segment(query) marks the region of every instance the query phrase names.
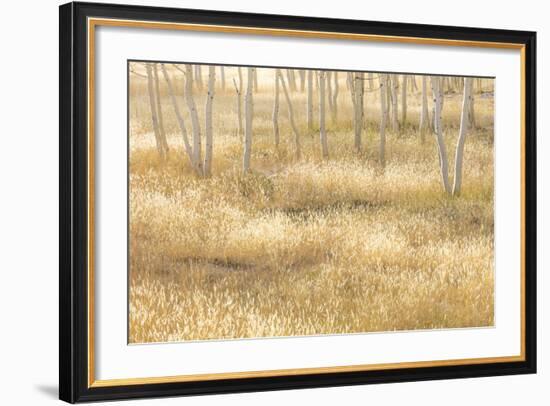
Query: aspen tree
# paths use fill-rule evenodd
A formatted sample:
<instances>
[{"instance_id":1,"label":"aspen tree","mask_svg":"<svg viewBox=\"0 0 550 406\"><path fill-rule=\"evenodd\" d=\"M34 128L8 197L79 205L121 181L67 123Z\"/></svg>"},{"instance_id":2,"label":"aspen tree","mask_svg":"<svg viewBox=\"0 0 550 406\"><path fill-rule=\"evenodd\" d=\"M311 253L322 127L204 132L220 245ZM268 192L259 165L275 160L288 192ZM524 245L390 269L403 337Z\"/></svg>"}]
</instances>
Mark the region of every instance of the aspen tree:
<instances>
[{"instance_id":1,"label":"aspen tree","mask_svg":"<svg viewBox=\"0 0 550 406\"><path fill-rule=\"evenodd\" d=\"M184 119L177 99L175 96L174 87L163 63L161 69L164 78L167 84L169 94L172 104L178 123L181 132L184 145L185 151L193 168L198 172L198 168L195 166L193 153L192 148L189 142L185 125Z\"/></svg>"},{"instance_id":2,"label":"aspen tree","mask_svg":"<svg viewBox=\"0 0 550 406\"><path fill-rule=\"evenodd\" d=\"M247 87L245 99L245 127L244 142L243 165L243 174L245 174L249 171L250 167L252 140L253 109L253 90L254 72L254 68L247 68Z\"/></svg>"},{"instance_id":3,"label":"aspen tree","mask_svg":"<svg viewBox=\"0 0 550 406\"><path fill-rule=\"evenodd\" d=\"M387 124L387 105L386 107L387 99L387 75L383 74L379 74L380 80L380 104L381 108L380 127L379 155L379 160L381 165L385 167L385 151L386 137L385 133Z\"/></svg>"},{"instance_id":4,"label":"aspen tree","mask_svg":"<svg viewBox=\"0 0 550 406\"><path fill-rule=\"evenodd\" d=\"M243 132L242 109L242 100L243 84L243 80L241 67L238 67L238 77L239 81L237 87L235 80L233 80L237 95L237 115L238 133L239 137L243 137Z\"/></svg>"},{"instance_id":5,"label":"aspen tree","mask_svg":"<svg viewBox=\"0 0 550 406\"><path fill-rule=\"evenodd\" d=\"M420 122L419 126L421 142L424 143L425 141L425 134L429 124L428 102L427 95L427 77L422 75L422 88L421 101Z\"/></svg>"},{"instance_id":6,"label":"aspen tree","mask_svg":"<svg viewBox=\"0 0 550 406\"><path fill-rule=\"evenodd\" d=\"M354 102L355 110L355 123L354 127L355 131L354 145L356 150L359 152L361 149L361 141L363 125L363 120L364 116L363 107L364 86L363 73L361 72L355 72L354 75L354 86L355 104Z\"/></svg>"},{"instance_id":7,"label":"aspen tree","mask_svg":"<svg viewBox=\"0 0 550 406\"><path fill-rule=\"evenodd\" d=\"M272 117L273 124L274 138L275 146L278 147L279 145L279 125L278 121L279 113L279 77L276 73L275 78L275 90L274 103Z\"/></svg>"},{"instance_id":8,"label":"aspen tree","mask_svg":"<svg viewBox=\"0 0 550 406\"><path fill-rule=\"evenodd\" d=\"M225 91L226 84L225 79L225 71L224 66L220 66L220 71L221 83L222 91Z\"/></svg>"},{"instance_id":9,"label":"aspen tree","mask_svg":"<svg viewBox=\"0 0 550 406\"><path fill-rule=\"evenodd\" d=\"M391 101L392 101L391 95L392 91L391 75L387 74L386 75L386 97L387 117L388 119L386 123L388 129L390 126L389 118L390 119L392 112L392 105Z\"/></svg>"},{"instance_id":10,"label":"aspen tree","mask_svg":"<svg viewBox=\"0 0 550 406\"><path fill-rule=\"evenodd\" d=\"M193 86L192 65L186 64L185 98L191 119L193 138L193 156L194 166L196 167L199 174L203 174L201 158L202 150L201 140L200 125L193 95Z\"/></svg>"},{"instance_id":11,"label":"aspen tree","mask_svg":"<svg viewBox=\"0 0 550 406\"><path fill-rule=\"evenodd\" d=\"M164 151L161 140L160 135L159 125L155 98L153 81L154 81L153 77L151 64L145 64L147 77L147 86L149 98L152 122L154 134L157 150L161 158L164 159Z\"/></svg>"},{"instance_id":12,"label":"aspen tree","mask_svg":"<svg viewBox=\"0 0 550 406\"><path fill-rule=\"evenodd\" d=\"M411 75L410 78L411 88L411 92L417 92L418 90L417 84L416 81L416 75Z\"/></svg>"},{"instance_id":13,"label":"aspen tree","mask_svg":"<svg viewBox=\"0 0 550 406\"><path fill-rule=\"evenodd\" d=\"M459 135L456 148L455 159L454 182L452 195L458 196L461 190L462 176L462 170L464 147L466 137L469 125L469 119L470 105L472 98L472 78L464 78L464 90Z\"/></svg>"},{"instance_id":14,"label":"aspen tree","mask_svg":"<svg viewBox=\"0 0 550 406\"><path fill-rule=\"evenodd\" d=\"M355 76L355 72L347 72L347 79L346 81L348 89L349 89L352 103L352 110L353 112L352 123L354 130L354 138L355 148L360 147L361 135L361 127L358 121L358 90L356 87L357 82Z\"/></svg>"},{"instance_id":15,"label":"aspen tree","mask_svg":"<svg viewBox=\"0 0 550 406\"><path fill-rule=\"evenodd\" d=\"M368 87L371 92L374 88L373 77L373 73L371 72L369 72L367 78L368 76L369 87Z\"/></svg>"},{"instance_id":16,"label":"aspen tree","mask_svg":"<svg viewBox=\"0 0 550 406\"><path fill-rule=\"evenodd\" d=\"M475 102L475 98L473 92L473 81L472 84L472 89L470 92L470 97L471 99L469 103L469 115L468 113L469 120L468 120L470 129L471 128L475 128L476 126L475 111L474 106Z\"/></svg>"},{"instance_id":17,"label":"aspen tree","mask_svg":"<svg viewBox=\"0 0 550 406\"><path fill-rule=\"evenodd\" d=\"M297 90L295 74L293 69L287 69L287 77L288 89L293 92L294 92Z\"/></svg>"},{"instance_id":18,"label":"aspen tree","mask_svg":"<svg viewBox=\"0 0 550 406\"><path fill-rule=\"evenodd\" d=\"M398 83L398 79L397 75L393 74L391 76L391 92L392 114L392 131L397 134L399 130L398 115L398 111L397 106L398 104L397 91L399 85Z\"/></svg>"},{"instance_id":19,"label":"aspen tree","mask_svg":"<svg viewBox=\"0 0 550 406\"><path fill-rule=\"evenodd\" d=\"M294 118L294 113L292 104L289 95L285 81L280 69L276 69L276 74L279 78L287 104L289 119L292 128L295 136L295 143L296 159L299 159L301 156L301 151L300 138L299 134Z\"/></svg>"},{"instance_id":20,"label":"aspen tree","mask_svg":"<svg viewBox=\"0 0 550 406\"><path fill-rule=\"evenodd\" d=\"M336 72L333 72L334 82L334 90L332 96L332 103L333 107L332 114L332 120L333 124L336 124L337 120L338 112L338 97L339 89L338 72L334 71Z\"/></svg>"},{"instance_id":21,"label":"aspen tree","mask_svg":"<svg viewBox=\"0 0 550 406\"><path fill-rule=\"evenodd\" d=\"M404 128L406 124L407 108L407 88L408 76L406 75L402 75L402 79L401 110L401 119L402 125Z\"/></svg>"},{"instance_id":22,"label":"aspen tree","mask_svg":"<svg viewBox=\"0 0 550 406\"><path fill-rule=\"evenodd\" d=\"M308 70L307 75L307 126L310 131L313 127L313 100L312 102L313 96L313 72L312 70Z\"/></svg>"},{"instance_id":23,"label":"aspen tree","mask_svg":"<svg viewBox=\"0 0 550 406\"><path fill-rule=\"evenodd\" d=\"M194 75L195 77L193 79L193 73L191 70L191 78L196 84L197 89L201 90L203 87L202 73L202 69L201 65L195 65L195 71Z\"/></svg>"},{"instance_id":24,"label":"aspen tree","mask_svg":"<svg viewBox=\"0 0 550 406\"><path fill-rule=\"evenodd\" d=\"M436 76L431 77L432 90L434 98L434 125L435 129L439 160L441 177L443 186L446 193L450 195L451 191L448 175L448 161L446 149L443 136L443 131L441 118L443 103L442 99L443 97L440 87L441 85L440 78Z\"/></svg>"},{"instance_id":25,"label":"aspen tree","mask_svg":"<svg viewBox=\"0 0 550 406\"><path fill-rule=\"evenodd\" d=\"M332 117L333 112L333 108L332 89L332 82L331 84L332 76L332 72L330 71L325 71L324 77L325 83L325 87L328 104L329 110Z\"/></svg>"},{"instance_id":26,"label":"aspen tree","mask_svg":"<svg viewBox=\"0 0 550 406\"><path fill-rule=\"evenodd\" d=\"M303 92L304 92L305 88L305 80L306 74L305 70L301 69L303 70L299 70L300 84L300 91Z\"/></svg>"},{"instance_id":27,"label":"aspen tree","mask_svg":"<svg viewBox=\"0 0 550 406\"><path fill-rule=\"evenodd\" d=\"M328 72L320 71L319 74L320 85L319 98L319 117L320 137L321 151L323 159L328 159L328 149L327 136L325 126L325 79L328 75Z\"/></svg>"},{"instance_id":28,"label":"aspen tree","mask_svg":"<svg viewBox=\"0 0 550 406\"><path fill-rule=\"evenodd\" d=\"M156 108L158 116L159 137L161 144L162 150L162 154L163 160L167 158L169 152L169 148L164 127L163 113L162 108L161 102L160 87L158 75L158 67L156 63L153 66L153 73L155 85L155 90Z\"/></svg>"},{"instance_id":29,"label":"aspen tree","mask_svg":"<svg viewBox=\"0 0 550 406\"><path fill-rule=\"evenodd\" d=\"M210 64L208 75L208 90L205 109L205 145L204 168L204 176L211 176L211 171L212 162L213 144L212 107L215 93L215 66Z\"/></svg>"}]
</instances>

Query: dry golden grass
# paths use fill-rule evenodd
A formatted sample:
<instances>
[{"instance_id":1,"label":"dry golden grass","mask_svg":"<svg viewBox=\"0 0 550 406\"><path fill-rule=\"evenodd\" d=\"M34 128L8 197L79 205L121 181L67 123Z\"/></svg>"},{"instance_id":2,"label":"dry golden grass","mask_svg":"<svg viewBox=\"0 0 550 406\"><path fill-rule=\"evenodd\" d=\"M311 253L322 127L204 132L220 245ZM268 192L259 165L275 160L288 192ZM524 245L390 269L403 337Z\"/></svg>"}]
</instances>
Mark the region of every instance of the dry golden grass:
<instances>
[{"instance_id":1,"label":"dry golden grass","mask_svg":"<svg viewBox=\"0 0 550 406\"><path fill-rule=\"evenodd\" d=\"M400 134L388 134L387 165L383 170L377 161L378 125L378 92L367 93L367 134L364 138L365 152L359 155L353 151L350 98L342 79L340 88L338 125L328 122L330 160L321 161L317 134L307 134L304 122L305 96L299 92L292 94L302 135L303 157L299 162L294 159L293 138L282 98L280 118L282 144L275 149L271 128L272 92L265 77L255 98L252 174L241 176L242 142L236 134L235 96L229 84L226 92L219 91L214 100L214 146L213 177L197 179L186 159L170 101L163 88L162 102L171 151L168 161L162 163L156 152L143 80L133 77L130 98L130 283L129 338L131 343L210 339L352 333L382 331L489 326L493 324L493 97L476 97L476 117L479 128L470 133L466 142L462 195L458 199L445 196L440 185L435 142L429 134L425 145L420 143L417 132L419 95L409 93L408 115L410 122ZM444 108L445 135L452 166L459 119L461 95L447 95ZM197 92L197 103L202 110L204 96Z\"/></svg>"}]
</instances>

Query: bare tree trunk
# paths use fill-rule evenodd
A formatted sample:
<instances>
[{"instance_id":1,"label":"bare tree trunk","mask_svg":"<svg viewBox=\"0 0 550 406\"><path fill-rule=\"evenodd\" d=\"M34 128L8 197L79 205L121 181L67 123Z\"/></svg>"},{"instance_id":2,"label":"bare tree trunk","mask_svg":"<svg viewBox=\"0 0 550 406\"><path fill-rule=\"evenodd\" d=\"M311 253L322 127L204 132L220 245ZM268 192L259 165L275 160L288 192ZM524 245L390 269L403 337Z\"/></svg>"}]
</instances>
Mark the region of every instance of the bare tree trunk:
<instances>
[{"instance_id":1,"label":"bare tree trunk","mask_svg":"<svg viewBox=\"0 0 550 406\"><path fill-rule=\"evenodd\" d=\"M312 103L313 95L313 72L312 70L308 70L307 75L307 125L309 130L313 129L313 101Z\"/></svg>"},{"instance_id":2,"label":"bare tree trunk","mask_svg":"<svg viewBox=\"0 0 550 406\"><path fill-rule=\"evenodd\" d=\"M337 124L338 108L338 97L339 89L338 72L335 71L333 75L334 77L334 91L332 97L332 103L333 107L332 112L332 120L333 124Z\"/></svg>"},{"instance_id":3,"label":"bare tree trunk","mask_svg":"<svg viewBox=\"0 0 550 406\"><path fill-rule=\"evenodd\" d=\"M327 136L325 126L325 78L326 76L330 77L328 72L320 71L319 76L320 83L319 100L319 111L320 140L322 156L324 159L328 159L328 149Z\"/></svg>"},{"instance_id":4,"label":"bare tree trunk","mask_svg":"<svg viewBox=\"0 0 550 406\"><path fill-rule=\"evenodd\" d=\"M398 113L398 107L397 109L398 103L397 93L398 85L398 79L397 75L393 74L391 76L391 92L392 114L392 130L395 134L399 132Z\"/></svg>"},{"instance_id":5,"label":"bare tree trunk","mask_svg":"<svg viewBox=\"0 0 550 406\"><path fill-rule=\"evenodd\" d=\"M410 76L411 82L411 92L413 92L413 93L418 91L418 89L416 81L416 75L412 75Z\"/></svg>"},{"instance_id":6,"label":"bare tree trunk","mask_svg":"<svg viewBox=\"0 0 550 406\"><path fill-rule=\"evenodd\" d=\"M279 76L275 74L275 93L273 111L272 116L274 135L275 146L278 147L279 145L279 125L278 121L279 113Z\"/></svg>"},{"instance_id":7,"label":"bare tree trunk","mask_svg":"<svg viewBox=\"0 0 550 406\"><path fill-rule=\"evenodd\" d=\"M253 90L254 72L254 68L247 68L247 89L245 99L245 129L243 163L243 174L245 174L249 171L250 167L252 140L253 109Z\"/></svg>"},{"instance_id":8,"label":"bare tree trunk","mask_svg":"<svg viewBox=\"0 0 550 406\"><path fill-rule=\"evenodd\" d=\"M368 87L371 92L374 88L373 77L373 73L371 72L369 72L367 78L368 76L369 87Z\"/></svg>"},{"instance_id":9,"label":"bare tree trunk","mask_svg":"<svg viewBox=\"0 0 550 406\"><path fill-rule=\"evenodd\" d=\"M277 69L276 73L279 77L283 90L287 104L288 109L289 119L291 126L295 135L296 159L300 159L301 155L300 136L297 128L295 123L294 116L293 107L290 99L285 81L280 69Z\"/></svg>"},{"instance_id":10,"label":"bare tree trunk","mask_svg":"<svg viewBox=\"0 0 550 406\"><path fill-rule=\"evenodd\" d=\"M202 69L201 65L195 65L195 69L194 80L196 83L196 85L197 89L202 90L203 86L202 73ZM193 73L191 70L191 77L193 80Z\"/></svg>"},{"instance_id":11,"label":"bare tree trunk","mask_svg":"<svg viewBox=\"0 0 550 406\"><path fill-rule=\"evenodd\" d=\"M475 102L475 98L472 90L471 92L470 90L470 95L471 99L469 105L469 115L468 113L469 121L469 128L475 128L476 126L475 110L474 106ZM473 86L472 84L472 88L473 90Z\"/></svg>"},{"instance_id":12,"label":"bare tree trunk","mask_svg":"<svg viewBox=\"0 0 550 406\"><path fill-rule=\"evenodd\" d=\"M239 81L238 86L234 81L235 90L236 88L237 98L237 108L238 128L238 136L241 137L243 136L243 132L242 111L242 101L243 83L242 72L241 67L238 67L238 75Z\"/></svg>"},{"instance_id":13,"label":"bare tree trunk","mask_svg":"<svg viewBox=\"0 0 550 406\"><path fill-rule=\"evenodd\" d=\"M432 90L434 97L435 114L434 115L434 124L438 149L441 179L444 189L447 194L451 193L450 183L448 177L448 161L446 149L443 136L443 131L441 119L443 102L442 99L442 95L440 87L440 78L436 76L431 76Z\"/></svg>"},{"instance_id":14,"label":"bare tree trunk","mask_svg":"<svg viewBox=\"0 0 550 406\"><path fill-rule=\"evenodd\" d=\"M387 127L385 128L390 128L390 121L392 113L392 100L391 96L392 90L392 85L391 76L390 74L386 74L386 96L387 116L388 120L387 121Z\"/></svg>"},{"instance_id":15,"label":"bare tree trunk","mask_svg":"<svg viewBox=\"0 0 550 406\"><path fill-rule=\"evenodd\" d=\"M361 151L361 141L362 134L364 113L363 108L364 83L363 78L363 72L354 72L354 81L355 109L355 124L354 129L355 135L354 142L355 148L358 152Z\"/></svg>"},{"instance_id":16,"label":"bare tree trunk","mask_svg":"<svg viewBox=\"0 0 550 406\"><path fill-rule=\"evenodd\" d=\"M469 124L469 120L468 118L470 110L470 103L472 99L472 78L464 78L464 92L462 109L459 136L456 148L455 161L453 195L458 196L461 191L463 158L464 146Z\"/></svg>"},{"instance_id":17,"label":"bare tree trunk","mask_svg":"<svg viewBox=\"0 0 550 406\"><path fill-rule=\"evenodd\" d=\"M208 91L205 109L205 145L204 168L204 176L210 176L211 174L212 161L213 143L212 113L212 107L215 91L215 65L209 65L208 86Z\"/></svg>"},{"instance_id":18,"label":"bare tree trunk","mask_svg":"<svg viewBox=\"0 0 550 406\"><path fill-rule=\"evenodd\" d=\"M225 71L224 66L220 66L221 82L222 91L225 91L226 84L225 79Z\"/></svg>"},{"instance_id":19,"label":"bare tree trunk","mask_svg":"<svg viewBox=\"0 0 550 406\"><path fill-rule=\"evenodd\" d=\"M200 125L193 95L192 65L186 65L186 73L185 96L188 109L191 117L193 136L193 157L194 165L197 169L197 172L203 176L203 172L201 159L202 149L201 142Z\"/></svg>"},{"instance_id":20,"label":"bare tree trunk","mask_svg":"<svg viewBox=\"0 0 550 406\"><path fill-rule=\"evenodd\" d=\"M151 64L146 63L147 83L148 91L151 113L152 123L156 144L157 150L162 160L165 158L164 151L160 135L159 125L154 91L153 84L154 79L153 77Z\"/></svg>"},{"instance_id":21,"label":"bare tree trunk","mask_svg":"<svg viewBox=\"0 0 550 406\"><path fill-rule=\"evenodd\" d=\"M169 147L167 141L164 125L163 115L161 102L160 87L158 75L158 67L156 63L153 66L153 70L155 85L155 92L156 106L158 117L159 131L159 135L163 153L163 159L167 159L169 151Z\"/></svg>"},{"instance_id":22,"label":"bare tree trunk","mask_svg":"<svg viewBox=\"0 0 550 406\"><path fill-rule=\"evenodd\" d=\"M306 74L305 70L301 69L303 70L299 70L300 84L300 91L303 92L304 92L305 88L305 80Z\"/></svg>"},{"instance_id":23,"label":"bare tree trunk","mask_svg":"<svg viewBox=\"0 0 550 406\"><path fill-rule=\"evenodd\" d=\"M380 104L381 108L380 129L379 159L380 163L384 168L385 164L385 151L386 137L385 133L387 124L387 108L386 104L387 100L387 75L383 74L379 74L380 80Z\"/></svg>"},{"instance_id":24,"label":"bare tree trunk","mask_svg":"<svg viewBox=\"0 0 550 406\"><path fill-rule=\"evenodd\" d=\"M328 105L331 116L333 115L334 105L333 107L332 90L332 85L331 81L332 77L332 72L330 71L324 71L324 75L326 94L328 102Z\"/></svg>"},{"instance_id":25,"label":"bare tree trunk","mask_svg":"<svg viewBox=\"0 0 550 406\"><path fill-rule=\"evenodd\" d=\"M425 141L425 134L428 127L429 119L428 107L427 94L427 77L422 75L422 88L421 103L420 122L419 126L421 142L424 143Z\"/></svg>"},{"instance_id":26,"label":"bare tree trunk","mask_svg":"<svg viewBox=\"0 0 550 406\"><path fill-rule=\"evenodd\" d=\"M295 74L293 69L287 69L288 87L290 91L295 92L297 89L296 83Z\"/></svg>"},{"instance_id":27,"label":"bare tree trunk","mask_svg":"<svg viewBox=\"0 0 550 406\"><path fill-rule=\"evenodd\" d=\"M407 82L408 76L406 75L402 75L402 83L401 106L402 104L401 113L401 118L403 129L406 125L407 107Z\"/></svg>"},{"instance_id":28,"label":"bare tree trunk","mask_svg":"<svg viewBox=\"0 0 550 406\"><path fill-rule=\"evenodd\" d=\"M193 152L190 144L188 138L184 120L181 112L179 104L175 95L174 88L164 65L162 63L161 68L164 78L167 83L169 94L182 136L184 144L185 151L187 154L192 167L197 170L194 164Z\"/></svg>"},{"instance_id":29,"label":"bare tree trunk","mask_svg":"<svg viewBox=\"0 0 550 406\"><path fill-rule=\"evenodd\" d=\"M353 115L352 118L352 125L354 129L354 134L355 140L357 137L357 129L358 131L357 122L357 102L355 72L347 72L347 79L346 77L347 88L349 89L351 98Z\"/></svg>"}]
</instances>

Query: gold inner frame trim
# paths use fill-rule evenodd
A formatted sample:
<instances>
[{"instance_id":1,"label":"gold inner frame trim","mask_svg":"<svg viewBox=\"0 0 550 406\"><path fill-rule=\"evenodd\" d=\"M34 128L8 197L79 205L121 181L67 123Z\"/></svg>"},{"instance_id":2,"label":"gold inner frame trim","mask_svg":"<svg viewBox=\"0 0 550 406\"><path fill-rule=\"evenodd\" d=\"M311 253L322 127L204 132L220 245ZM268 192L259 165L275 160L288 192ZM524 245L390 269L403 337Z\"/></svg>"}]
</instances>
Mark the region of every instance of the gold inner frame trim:
<instances>
[{"instance_id":1,"label":"gold inner frame trim","mask_svg":"<svg viewBox=\"0 0 550 406\"><path fill-rule=\"evenodd\" d=\"M525 111L526 107L525 82L525 44L509 43L397 36L297 30L215 25L159 22L132 20L89 18L87 31L88 113L88 266L87 278L88 292L88 387L93 388L132 385L252 378L290 376L333 373L387 370L402 368L417 368L485 364L525 361L525 239ZM99 380L95 379L95 327L94 309L95 305L94 250L94 240L95 152L94 148L95 122L95 30L96 26L124 27L203 32L232 33L236 34L349 40L440 46L452 46L519 50L521 70L520 132L521 142L521 231L520 308L520 335L521 347L519 355L510 356L392 363L339 366L219 373Z\"/></svg>"}]
</instances>

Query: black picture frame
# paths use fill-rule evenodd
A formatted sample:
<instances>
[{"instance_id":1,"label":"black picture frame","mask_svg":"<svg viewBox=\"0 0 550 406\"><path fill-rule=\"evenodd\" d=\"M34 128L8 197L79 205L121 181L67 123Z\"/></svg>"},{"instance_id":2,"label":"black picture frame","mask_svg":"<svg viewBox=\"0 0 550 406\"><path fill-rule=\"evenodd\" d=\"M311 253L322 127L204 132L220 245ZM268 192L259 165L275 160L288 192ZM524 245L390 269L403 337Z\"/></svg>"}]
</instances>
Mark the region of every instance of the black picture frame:
<instances>
[{"instance_id":1,"label":"black picture frame","mask_svg":"<svg viewBox=\"0 0 550 406\"><path fill-rule=\"evenodd\" d=\"M68 402L76 402L153 397L227 393L428 380L536 373L536 32L334 19L182 9L73 2L60 6L59 48L60 52L59 163L60 201L59 206L60 228L59 271L59 398ZM524 341L525 357L521 361L363 371L213 380L207 381L140 384L105 387L90 387L88 379L88 281L86 277L88 262L88 233L87 212L88 208L87 145L87 20L91 17L233 26L394 36L517 44L524 46L525 57L524 88L525 95L524 118L525 144L524 226L525 230L524 281Z\"/></svg>"}]
</instances>

